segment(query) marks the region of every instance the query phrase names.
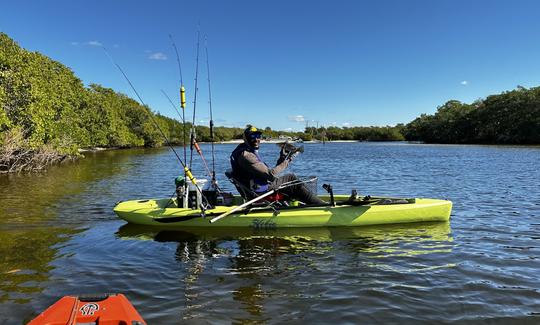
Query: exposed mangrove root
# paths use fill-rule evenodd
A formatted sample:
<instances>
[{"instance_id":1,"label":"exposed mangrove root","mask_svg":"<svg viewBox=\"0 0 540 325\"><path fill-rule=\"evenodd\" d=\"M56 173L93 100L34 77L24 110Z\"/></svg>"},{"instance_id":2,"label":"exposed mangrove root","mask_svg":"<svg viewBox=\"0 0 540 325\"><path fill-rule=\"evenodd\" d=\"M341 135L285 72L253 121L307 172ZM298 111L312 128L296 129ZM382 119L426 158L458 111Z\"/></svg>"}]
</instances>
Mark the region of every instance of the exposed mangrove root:
<instances>
[{"instance_id":1,"label":"exposed mangrove root","mask_svg":"<svg viewBox=\"0 0 540 325\"><path fill-rule=\"evenodd\" d=\"M45 170L50 165L61 162L67 159L75 158L66 154L62 154L57 151L50 145L43 145L38 148L33 148L29 145L28 140L24 138L23 133L19 130L12 130L5 133L0 148L0 173L36 172Z\"/></svg>"}]
</instances>

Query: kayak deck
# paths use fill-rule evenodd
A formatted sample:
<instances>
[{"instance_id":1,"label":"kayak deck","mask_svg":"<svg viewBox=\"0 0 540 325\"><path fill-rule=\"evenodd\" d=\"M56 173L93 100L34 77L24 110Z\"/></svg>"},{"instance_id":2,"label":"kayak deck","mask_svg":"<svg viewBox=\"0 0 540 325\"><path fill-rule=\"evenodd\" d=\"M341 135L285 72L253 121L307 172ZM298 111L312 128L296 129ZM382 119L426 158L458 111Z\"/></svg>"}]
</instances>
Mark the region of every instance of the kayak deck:
<instances>
[{"instance_id":1,"label":"kayak deck","mask_svg":"<svg viewBox=\"0 0 540 325\"><path fill-rule=\"evenodd\" d=\"M175 200L163 199L136 200L121 202L115 206L114 211L120 218L130 223L137 224L159 226L216 227L284 228L307 227L360 226L435 221L449 221L453 202L446 200L416 198L418 199L395 199L380 197L373 197L369 202L357 204L342 204L335 206L303 206L272 209L255 207L248 210L241 210L214 223L210 223L210 219L232 209L237 206L217 206L213 209L206 211L206 216L202 216L200 210L187 208L177 208ZM335 195L336 201L345 201L349 197L345 195ZM236 196L236 204L241 204L241 198ZM320 197L328 202L328 197Z\"/></svg>"},{"instance_id":2,"label":"kayak deck","mask_svg":"<svg viewBox=\"0 0 540 325\"><path fill-rule=\"evenodd\" d=\"M117 324L146 325L146 323L126 297L122 294L104 294L95 296L65 296L52 305L42 313L31 321L28 325L43 325L66 324L70 325L83 324Z\"/></svg>"}]
</instances>

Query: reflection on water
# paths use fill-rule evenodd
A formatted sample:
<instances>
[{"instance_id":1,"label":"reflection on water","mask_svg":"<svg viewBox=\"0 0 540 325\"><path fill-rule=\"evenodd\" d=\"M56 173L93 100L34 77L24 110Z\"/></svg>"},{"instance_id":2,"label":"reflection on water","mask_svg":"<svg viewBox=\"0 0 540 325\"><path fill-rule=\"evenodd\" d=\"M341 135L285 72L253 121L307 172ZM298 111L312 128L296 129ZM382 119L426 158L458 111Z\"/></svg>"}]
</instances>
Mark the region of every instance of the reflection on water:
<instances>
[{"instance_id":1,"label":"reflection on water","mask_svg":"<svg viewBox=\"0 0 540 325\"><path fill-rule=\"evenodd\" d=\"M240 243L248 251L252 248L275 254L288 253L296 253L304 251L317 251L331 248L324 244L328 242L345 241L349 244L348 249L368 255L373 258L384 258L390 256L408 256L426 254L434 252L450 252L452 241L450 223L443 222L441 223L419 223L407 225L390 225L363 227L332 227L298 228L259 229L243 228L213 228L209 229L193 227L189 228L170 228L148 227L131 224L126 224L119 228L117 236L123 239L154 240L160 242L177 242L183 245L195 242L218 243L234 241ZM199 251L204 255L208 252Z\"/></svg>"},{"instance_id":2,"label":"reflection on water","mask_svg":"<svg viewBox=\"0 0 540 325\"><path fill-rule=\"evenodd\" d=\"M0 227L6 227L12 224L22 224L30 226L42 225L43 222L54 222L58 215L65 211L66 207L78 206L81 211L92 209L96 199L96 194L98 190L100 195L114 195L101 180L108 181L112 176L121 177L131 169L136 162L133 161L133 153L144 154L144 150L139 149L113 152L111 151L99 153L86 153L87 157L77 161L53 166L45 173L0 175L0 196L2 204L0 206ZM87 201L83 200L84 197L92 197ZM110 207L106 207L108 213Z\"/></svg>"},{"instance_id":3,"label":"reflection on water","mask_svg":"<svg viewBox=\"0 0 540 325\"><path fill-rule=\"evenodd\" d=\"M176 243L175 257L185 270L183 280L185 305L181 316L185 320L194 319L206 305L207 297L203 289L208 283L208 274L218 278L213 286L214 294L223 295L222 290L230 294L229 298L236 302L247 316L243 318L236 315L235 321L241 322L250 320L267 321L271 319L265 311L268 299L273 301L280 292L268 291L265 283L272 278L280 278L285 279L317 269L324 274L331 272L346 272L350 268L357 272L363 269L378 269L382 271L405 272L421 272L455 266L441 258L437 258L438 263L423 263L419 256L438 256L451 253L453 245L450 223L423 223L411 225L389 225L377 227L306 228L262 230L229 228L219 229L184 228L180 229L144 227L127 224L121 226L115 235L122 240L153 241L163 243ZM415 262L397 266L387 259L404 258L416 257ZM353 261L360 264L348 266L334 265L340 261ZM323 277L313 275L311 281L328 281ZM331 263L327 260L327 256L334 256L338 260ZM297 295L302 295L300 290Z\"/></svg>"},{"instance_id":4,"label":"reflection on water","mask_svg":"<svg viewBox=\"0 0 540 325\"><path fill-rule=\"evenodd\" d=\"M26 303L30 302L32 295L40 292L44 289L38 284L46 281L52 268L50 264L57 256L57 250L52 247L67 240L65 234L75 234L75 231L63 228L56 229L34 229L29 231L11 230L4 230L0 232L0 256L2 256L0 263L0 273L2 281L0 281L0 290L3 294L0 297L0 302L5 302L11 300L17 303Z\"/></svg>"}]
</instances>

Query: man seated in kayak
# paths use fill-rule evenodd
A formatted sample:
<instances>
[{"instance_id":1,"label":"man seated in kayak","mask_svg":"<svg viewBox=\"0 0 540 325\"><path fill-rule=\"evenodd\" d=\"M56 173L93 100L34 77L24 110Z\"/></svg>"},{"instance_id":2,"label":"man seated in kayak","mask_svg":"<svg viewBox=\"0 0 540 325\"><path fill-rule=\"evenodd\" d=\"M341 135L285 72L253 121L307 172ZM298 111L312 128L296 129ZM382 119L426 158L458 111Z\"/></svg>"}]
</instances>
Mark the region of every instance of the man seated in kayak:
<instances>
[{"instance_id":1,"label":"man seated in kayak","mask_svg":"<svg viewBox=\"0 0 540 325\"><path fill-rule=\"evenodd\" d=\"M258 195L277 188L281 185L285 183L298 180L297 176L293 174L278 175L285 170L297 154L287 154L283 147L280 153L280 156L275 167L269 168L260 157L258 151L262 134L257 128L248 125L243 134L244 142L238 145L232 153L230 159L234 178L253 191ZM325 202L319 198L313 193L302 183L281 188L279 192L306 204L324 204Z\"/></svg>"}]
</instances>

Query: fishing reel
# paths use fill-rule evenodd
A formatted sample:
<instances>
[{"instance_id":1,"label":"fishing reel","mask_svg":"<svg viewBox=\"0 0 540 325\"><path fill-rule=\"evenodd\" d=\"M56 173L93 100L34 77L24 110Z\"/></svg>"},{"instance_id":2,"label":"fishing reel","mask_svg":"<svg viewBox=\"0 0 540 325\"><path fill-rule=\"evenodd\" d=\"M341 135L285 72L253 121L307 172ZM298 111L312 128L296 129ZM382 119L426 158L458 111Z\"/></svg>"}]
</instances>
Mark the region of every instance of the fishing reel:
<instances>
[{"instance_id":1,"label":"fishing reel","mask_svg":"<svg viewBox=\"0 0 540 325\"><path fill-rule=\"evenodd\" d=\"M297 155L304 152L304 146L301 146L297 147L287 141L282 143L277 143L277 144L281 149L281 154L285 157L282 157L286 160L289 160L293 158Z\"/></svg>"}]
</instances>

